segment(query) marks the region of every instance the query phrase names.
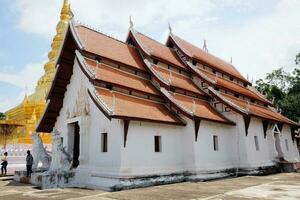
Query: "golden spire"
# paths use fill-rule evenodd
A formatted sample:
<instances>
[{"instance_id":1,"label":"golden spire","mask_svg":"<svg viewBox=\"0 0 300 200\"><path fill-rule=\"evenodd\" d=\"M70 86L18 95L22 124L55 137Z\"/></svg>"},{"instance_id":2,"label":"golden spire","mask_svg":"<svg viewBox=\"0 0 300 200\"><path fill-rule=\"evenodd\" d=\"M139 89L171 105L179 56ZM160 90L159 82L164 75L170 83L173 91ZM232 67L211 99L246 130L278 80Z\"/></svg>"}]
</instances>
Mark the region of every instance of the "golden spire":
<instances>
[{"instance_id":1,"label":"golden spire","mask_svg":"<svg viewBox=\"0 0 300 200\"><path fill-rule=\"evenodd\" d=\"M55 61L58 55L58 52L62 43L64 36L65 33L67 29L69 21L71 18L71 13L70 6L68 2L68 0L64 0L60 15L60 20L58 24L57 23L56 32L57 32L55 36L51 45L52 48L48 55L49 61L45 64L44 68L46 77L48 75L47 79L49 79L46 81L52 81L53 75L54 77L55 67Z\"/></svg>"}]
</instances>

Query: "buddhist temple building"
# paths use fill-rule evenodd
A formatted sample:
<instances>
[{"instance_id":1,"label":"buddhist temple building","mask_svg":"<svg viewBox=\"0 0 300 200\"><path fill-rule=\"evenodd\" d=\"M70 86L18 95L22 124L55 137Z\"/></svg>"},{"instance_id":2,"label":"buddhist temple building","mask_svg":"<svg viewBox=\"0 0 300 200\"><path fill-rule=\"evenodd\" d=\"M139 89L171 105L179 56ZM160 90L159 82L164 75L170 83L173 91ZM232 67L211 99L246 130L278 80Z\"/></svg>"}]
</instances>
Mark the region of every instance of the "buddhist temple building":
<instances>
[{"instance_id":1,"label":"buddhist temple building","mask_svg":"<svg viewBox=\"0 0 300 200\"><path fill-rule=\"evenodd\" d=\"M26 144L31 145L33 141L32 140L31 135L35 130L37 124L44 112L46 105L46 96L50 88L56 70L55 67L55 62L67 28L68 27L68 23L71 17L71 13L69 5L67 0L65 0L61 11L60 20L56 28L56 34L51 45L51 50L48 55L49 60L44 66L44 73L42 77L38 81L33 94L25 96L23 101L17 106L7 111L5 114L8 120L15 120L25 125L25 130L24 134L19 137L17 141L18 144ZM47 133L41 133L42 140L46 144L51 144L51 134Z\"/></svg>"},{"instance_id":2,"label":"buddhist temple building","mask_svg":"<svg viewBox=\"0 0 300 200\"><path fill-rule=\"evenodd\" d=\"M37 127L37 132L46 132L59 131L65 148L73 157L73 169L76 175L76 182L81 186L114 190L191 180L204 180L242 174L261 174L275 172L278 161L299 162L299 155L295 133L299 128L299 124L281 115L266 98L257 91L248 80L244 78L234 66L198 47L173 33L171 29L165 45L136 30L131 21L126 41L120 41L76 22L72 19L69 23L58 58L55 64L56 70L48 96L46 109Z\"/></svg>"}]
</instances>

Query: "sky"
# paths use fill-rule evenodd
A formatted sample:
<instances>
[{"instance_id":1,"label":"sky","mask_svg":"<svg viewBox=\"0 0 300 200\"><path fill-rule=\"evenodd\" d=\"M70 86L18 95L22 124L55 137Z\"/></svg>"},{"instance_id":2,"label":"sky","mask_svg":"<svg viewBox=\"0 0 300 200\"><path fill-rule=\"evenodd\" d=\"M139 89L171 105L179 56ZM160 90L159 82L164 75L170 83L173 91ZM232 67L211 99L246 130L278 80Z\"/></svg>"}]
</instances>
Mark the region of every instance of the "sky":
<instances>
[{"instance_id":1,"label":"sky","mask_svg":"<svg viewBox=\"0 0 300 200\"><path fill-rule=\"evenodd\" d=\"M185 1L171 0L69 0L76 20L99 30L104 33L124 41L128 32L129 24L129 16L132 16L135 29L165 44L168 33L168 22L172 27L173 33L202 48L204 39L206 40L209 52L227 61L232 57L233 64L245 77L249 77L250 81L263 78L265 74L282 66L288 72L295 68L294 60L295 56L300 50L300 0L191 0ZM33 92L38 79L43 73L43 65L47 62L47 57L54 34L63 0L0 0L0 90L0 113L19 104L25 95Z\"/></svg>"}]
</instances>

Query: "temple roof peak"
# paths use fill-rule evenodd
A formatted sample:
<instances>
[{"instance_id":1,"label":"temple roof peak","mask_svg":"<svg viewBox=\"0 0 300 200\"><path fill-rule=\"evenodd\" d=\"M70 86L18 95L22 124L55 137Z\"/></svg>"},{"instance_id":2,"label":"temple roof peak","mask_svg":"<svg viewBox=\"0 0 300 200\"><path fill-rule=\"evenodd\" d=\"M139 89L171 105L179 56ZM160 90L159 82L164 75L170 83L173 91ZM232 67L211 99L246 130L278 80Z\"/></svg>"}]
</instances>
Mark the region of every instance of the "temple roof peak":
<instances>
[{"instance_id":1,"label":"temple roof peak","mask_svg":"<svg viewBox=\"0 0 300 200\"><path fill-rule=\"evenodd\" d=\"M205 39L204 38L203 50L206 52L208 52L207 43Z\"/></svg>"},{"instance_id":2,"label":"temple roof peak","mask_svg":"<svg viewBox=\"0 0 300 200\"><path fill-rule=\"evenodd\" d=\"M134 26L132 19L131 15L130 14L129 19L130 28L133 28L133 24Z\"/></svg>"},{"instance_id":3,"label":"temple roof peak","mask_svg":"<svg viewBox=\"0 0 300 200\"><path fill-rule=\"evenodd\" d=\"M172 34L172 28L170 22L168 23L169 33Z\"/></svg>"}]
</instances>

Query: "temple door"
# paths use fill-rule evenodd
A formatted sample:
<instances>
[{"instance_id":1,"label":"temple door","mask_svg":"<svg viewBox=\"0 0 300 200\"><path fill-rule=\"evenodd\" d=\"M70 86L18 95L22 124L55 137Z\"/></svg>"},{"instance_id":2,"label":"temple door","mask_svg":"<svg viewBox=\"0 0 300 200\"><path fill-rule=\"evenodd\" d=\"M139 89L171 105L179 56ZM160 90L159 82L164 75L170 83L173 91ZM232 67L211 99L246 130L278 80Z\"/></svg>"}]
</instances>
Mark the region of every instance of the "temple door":
<instances>
[{"instance_id":1,"label":"temple door","mask_svg":"<svg viewBox=\"0 0 300 200\"><path fill-rule=\"evenodd\" d=\"M75 122L74 127L74 141L73 158L73 168L74 168L78 167L79 163L79 159L80 147L80 128L77 122L76 124Z\"/></svg>"}]
</instances>

